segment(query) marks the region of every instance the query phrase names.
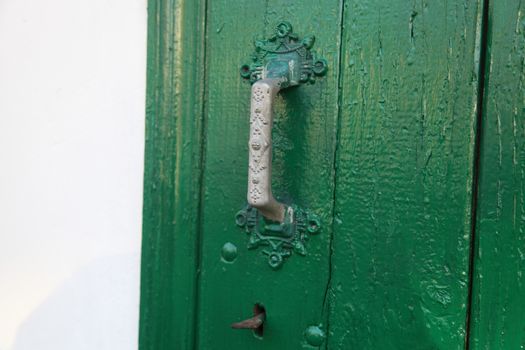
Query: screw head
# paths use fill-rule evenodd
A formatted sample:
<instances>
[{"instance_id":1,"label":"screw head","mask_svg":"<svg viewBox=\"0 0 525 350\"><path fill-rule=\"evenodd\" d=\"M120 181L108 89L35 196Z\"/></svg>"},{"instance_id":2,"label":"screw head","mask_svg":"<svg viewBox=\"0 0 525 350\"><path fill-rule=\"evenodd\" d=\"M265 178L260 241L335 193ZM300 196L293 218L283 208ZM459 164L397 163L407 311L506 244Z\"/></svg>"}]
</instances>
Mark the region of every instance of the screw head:
<instances>
[{"instance_id":1,"label":"screw head","mask_svg":"<svg viewBox=\"0 0 525 350\"><path fill-rule=\"evenodd\" d=\"M281 22L277 27L277 36L281 38L285 37L286 36L290 33L293 32L293 29L290 23L288 22Z\"/></svg>"},{"instance_id":2,"label":"screw head","mask_svg":"<svg viewBox=\"0 0 525 350\"><path fill-rule=\"evenodd\" d=\"M240 68L240 73L241 77L246 78L250 78L251 74L252 74L250 66L247 64L243 64Z\"/></svg>"},{"instance_id":3,"label":"screw head","mask_svg":"<svg viewBox=\"0 0 525 350\"><path fill-rule=\"evenodd\" d=\"M222 259L226 262L232 263L236 258L237 256L237 247L233 244L229 242L228 242L223 245L221 253Z\"/></svg>"},{"instance_id":4,"label":"screw head","mask_svg":"<svg viewBox=\"0 0 525 350\"><path fill-rule=\"evenodd\" d=\"M268 257L268 264L274 269L279 269L281 266L283 261L283 257L279 254L275 253L271 253Z\"/></svg>"},{"instance_id":5,"label":"screw head","mask_svg":"<svg viewBox=\"0 0 525 350\"><path fill-rule=\"evenodd\" d=\"M317 59L313 64L312 70L316 76L322 76L326 74L328 67L327 61L324 59Z\"/></svg>"},{"instance_id":6,"label":"screw head","mask_svg":"<svg viewBox=\"0 0 525 350\"><path fill-rule=\"evenodd\" d=\"M318 326L309 326L305 331L305 338L309 345L315 346L319 346L323 343L325 338L325 334L323 330Z\"/></svg>"},{"instance_id":7,"label":"screw head","mask_svg":"<svg viewBox=\"0 0 525 350\"><path fill-rule=\"evenodd\" d=\"M246 224L247 218L246 214L244 211L240 211L236 214L235 219L236 224L240 227L242 227Z\"/></svg>"},{"instance_id":8,"label":"screw head","mask_svg":"<svg viewBox=\"0 0 525 350\"><path fill-rule=\"evenodd\" d=\"M314 234L318 232L321 226L320 221L317 217L310 217L308 221L307 229L309 233Z\"/></svg>"}]
</instances>

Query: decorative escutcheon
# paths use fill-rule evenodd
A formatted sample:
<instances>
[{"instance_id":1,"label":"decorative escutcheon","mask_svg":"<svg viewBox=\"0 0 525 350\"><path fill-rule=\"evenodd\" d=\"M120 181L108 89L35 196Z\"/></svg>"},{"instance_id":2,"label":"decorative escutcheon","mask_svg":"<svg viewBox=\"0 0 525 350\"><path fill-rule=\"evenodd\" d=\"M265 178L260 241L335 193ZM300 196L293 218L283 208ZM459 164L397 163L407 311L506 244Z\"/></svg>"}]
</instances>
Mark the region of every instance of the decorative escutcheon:
<instances>
[{"instance_id":1,"label":"decorative escutcheon","mask_svg":"<svg viewBox=\"0 0 525 350\"><path fill-rule=\"evenodd\" d=\"M255 248L261 245L269 246L262 252L268 256L268 262L273 269L280 268L285 258L294 251L301 255L306 255L305 243L309 233L317 233L320 225L319 219L313 214L296 206L287 206L274 199L271 187L272 131L274 98L281 89L315 81L315 77L325 75L328 66L324 59L317 58L312 49L316 38L312 35L301 39L294 33L291 24L287 22L282 22L277 26L275 35L267 40L255 40L255 51L252 56L252 63L241 65L240 75L252 83L250 125L247 207L237 214L236 220L238 225L245 228L250 237L249 248Z\"/></svg>"},{"instance_id":2,"label":"decorative escutcheon","mask_svg":"<svg viewBox=\"0 0 525 350\"><path fill-rule=\"evenodd\" d=\"M283 222L278 222L267 219L255 208L249 205L237 213L235 220L237 225L245 230L249 237L248 249L254 249L260 247L265 247L262 252L268 259L268 264L274 269L279 269L282 265L285 259L291 255L292 251L300 255L305 256L307 251L305 245L310 235L318 233L321 225L319 219L316 215L294 205L287 207Z\"/></svg>"},{"instance_id":3,"label":"decorative escutcheon","mask_svg":"<svg viewBox=\"0 0 525 350\"><path fill-rule=\"evenodd\" d=\"M272 37L266 40L256 40L254 43L255 51L252 55L252 62L249 64L243 64L240 69L240 73L243 78L249 79L252 84L262 79L269 78L278 78L283 77L287 80L281 84L281 88L297 85L308 82L314 84L316 76L323 76L327 71L327 62L322 58L318 58L315 52L311 50L315 42L315 36L309 35L300 40L297 34L294 33L292 26L289 22L284 21L277 25L276 32Z\"/></svg>"}]
</instances>

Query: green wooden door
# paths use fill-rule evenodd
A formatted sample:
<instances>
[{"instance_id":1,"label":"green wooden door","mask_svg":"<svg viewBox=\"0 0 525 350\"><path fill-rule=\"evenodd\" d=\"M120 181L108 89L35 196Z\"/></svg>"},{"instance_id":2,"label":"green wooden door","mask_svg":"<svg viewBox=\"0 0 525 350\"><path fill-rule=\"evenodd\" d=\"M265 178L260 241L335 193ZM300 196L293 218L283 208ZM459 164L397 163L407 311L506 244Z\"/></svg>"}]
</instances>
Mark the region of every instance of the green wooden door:
<instances>
[{"instance_id":1,"label":"green wooden door","mask_svg":"<svg viewBox=\"0 0 525 350\"><path fill-rule=\"evenodd\" d=\"M148 83L141 305L140 349L473 349L517 349L525 346L522 274L524 269L523 194L523 83L524 23L521 3L487 0L459 1L307 0L225 1L149 0ZM320 232L309 237L305 256L292 251L279 269L271 269L262 248L248 249L250 236L236 225L235 216L246 204L250 99L250 83L241 78L238 68L251 57L254 39L271 37L280 21L291 22L297 35L314 34L317 54L327 59L328 73L314 83L282 90L275 100L273 133L273 191L278 200L310 210L320 218ZM252 316L255 304L267 311L262 333L231 328L231 324Z\"/></svg>"},{"instance_id":2,"label":"green wooden door","mask_svg":"<svg viewBox=\"0 0 525 350\"><path fill-rule=\"evenodd\" d=\"M248 236L234 224L236 213L246 204L250 97L250 83L240 80L239 69L253 51L253 40L255 36L267 37L273 34L277 23L286 19L294 25L294 30L303 34L315 33L319 53L326 58L330 67L339 67L340 28L339 5L337 0L305 0L293 7L287 0L266 1L268 2L245 1L235 6L226 1L213 1L208 4L207 18L208 36L206 53L208 81L205 107L206 125L204 174L202 185L200 277L197 298L196 347L203 349L240 349L295 348L303 342L302 332L310 325L326 324L326 292L329 278L334 189L334 159L336 142L338 111L338 70L332 68L325 77L313 85L306 85L283 91L276 101L273 131L273 162L274 192L277 197L313 210L322 219L322 233L312 238L308 243L306 257L295 255L287 259L282 268L276 272L268 266L267 259L259 249L247 250ZM230 324L252 316L252 309L256 303L262 304L268 312L262 341L247 330L231 330ZM221 257L221 250L226 242L237 246L238 255L234 263L225 263Z\"/></svg>"}]
</instances>

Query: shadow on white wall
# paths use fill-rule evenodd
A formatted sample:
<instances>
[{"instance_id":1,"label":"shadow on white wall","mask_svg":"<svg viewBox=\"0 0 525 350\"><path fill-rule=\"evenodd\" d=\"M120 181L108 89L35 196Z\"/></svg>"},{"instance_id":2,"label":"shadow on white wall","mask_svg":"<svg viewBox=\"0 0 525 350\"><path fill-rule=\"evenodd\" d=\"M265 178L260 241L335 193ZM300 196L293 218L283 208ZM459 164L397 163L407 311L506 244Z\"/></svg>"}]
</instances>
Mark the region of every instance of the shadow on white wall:
<instances>
[{"instance_id":1,"label":"shadow on white wall","mask_svg":"<svg viewBox=\"0 0 525 350\"><path fill-rule=\"evenodd\" d=\"M129 335L129 330L138 327L139 273L138 268L140 257L136 255L124 255L102 258L78 270L52 293L47 299L32 312L19 328L12 350L50 350L63 349L86 350L104 350L135 349L137 345L137 338Z\"/></svg>"}]
</instances>

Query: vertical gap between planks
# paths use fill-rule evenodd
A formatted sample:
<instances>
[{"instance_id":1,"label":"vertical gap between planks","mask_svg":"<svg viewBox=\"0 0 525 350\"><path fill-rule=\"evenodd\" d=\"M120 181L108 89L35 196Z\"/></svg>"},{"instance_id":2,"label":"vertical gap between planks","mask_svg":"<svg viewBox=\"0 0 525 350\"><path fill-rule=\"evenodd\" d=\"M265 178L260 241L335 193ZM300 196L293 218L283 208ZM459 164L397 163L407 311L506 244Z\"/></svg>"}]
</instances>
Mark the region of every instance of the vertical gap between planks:
<instances>
[{"instance_id":1,"label":"vertical gap between planks","mask_svg":"<svg viewBox=\"0 0 525 350\"><path fill-rule=\"evenodd\" d=\"M325 349L328 349L328 345L330 336L330 326L329 322L330 318L330 306L329 293L332 288L333 258L333 243L335 231L337 213L336 209L337 187L337 163L339 148L339 143L341 126L342 104L343 64L343 40L344 30L345 8L345 0L341 0L340 4L339 19L339 41L337 69L336 79L338 83L337 92L337 115L335 137L335 144L333 156L333 172L333 184L332 211L332 223L330 240L329 245L329 264L328 279L325 291L322 308L322 312L326 321L326 332Z\"/></svg>"},{"instance_id":2,"label":"vertical gap between planks","mask_svg":"<svg viewBox=\"0 0 525 350\"><path fill-rule=\"evenodd\" d=\"M201 271L203 218L202 216L204 204L204 179L206 159L206 142L207 120L208 68L207 42L208 32L208 0L202 0L204 9L200 9L200 14L203 22L201 26L202 32L202 43L200 49L202 53L201 61L202 69L201 96L202 105L200 119L201 117L199 166L199 177L198 181L199 187L199 201L197 207L198 218L196 230L197 236L195 243L196 260L195 265L196 271L194 285L195 296L193 308L193 312L194 316L193 321L193 349L199 349L199 329L198 324L199 320L200 298L200 279Z\"/></svg>"},{"instance_id":3,"label":"vertical gap between planks","mask_svg":"<svg viewBox=\"0 0 525 350\"><path fill-rule=\"evenodd\" d=\"M489 16L489 0L482 0L482 11L480 31L479 61L478 82L477 97L476 120L472 185L471 216L471 227L470 246L468 284L468 295L466 315L466 323L465 327L466 331L465 345L465 349L469 350L471 346L470 341L470 335L472 320L473 289L475 274L475 259L477 251L477 238L476 233L477 213L480 169L480 155L482 139L482 124L484 103L483 105L485 92L486 74L488 74L487 63Z\"/></svg>"}]
</instances>

